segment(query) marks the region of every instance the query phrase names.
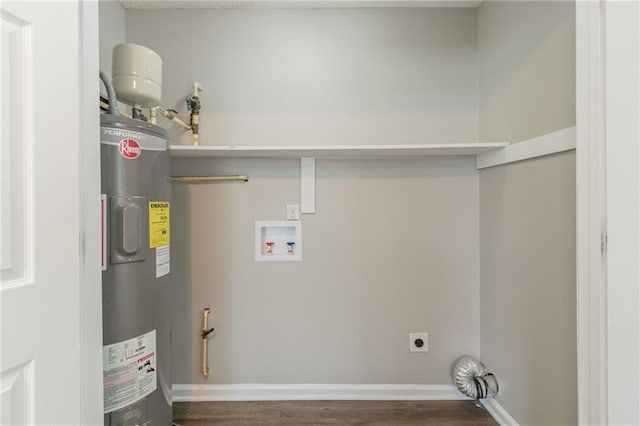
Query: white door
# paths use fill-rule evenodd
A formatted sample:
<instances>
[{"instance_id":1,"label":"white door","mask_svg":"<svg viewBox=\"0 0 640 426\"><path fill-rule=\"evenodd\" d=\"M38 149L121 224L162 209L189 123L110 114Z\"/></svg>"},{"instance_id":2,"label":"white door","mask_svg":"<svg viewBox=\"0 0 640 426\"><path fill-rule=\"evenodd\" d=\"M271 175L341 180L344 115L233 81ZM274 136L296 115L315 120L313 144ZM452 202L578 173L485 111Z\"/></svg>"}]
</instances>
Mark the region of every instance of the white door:
<instances>
[{"instance_id":1,"label":"white door","mask_svg":"<svg viewBox=\"0 0 640 426\"><path fill-rule=\"evenodd\" d=\"M0 425L42 424L63 425L85 424L88 418L100 418L85 414L87 383L85 370L87 345L81 307L84 296L84 247L80 237L85 235L83 205L81 134L87 130L80 125L83 107L81 36L82 3L74 1L50 2L15 1L0 3L1 47L0 123L1 127L0 175L1 179L0 218L1 225L0 278Z\"/></svg>"}]
</instances>

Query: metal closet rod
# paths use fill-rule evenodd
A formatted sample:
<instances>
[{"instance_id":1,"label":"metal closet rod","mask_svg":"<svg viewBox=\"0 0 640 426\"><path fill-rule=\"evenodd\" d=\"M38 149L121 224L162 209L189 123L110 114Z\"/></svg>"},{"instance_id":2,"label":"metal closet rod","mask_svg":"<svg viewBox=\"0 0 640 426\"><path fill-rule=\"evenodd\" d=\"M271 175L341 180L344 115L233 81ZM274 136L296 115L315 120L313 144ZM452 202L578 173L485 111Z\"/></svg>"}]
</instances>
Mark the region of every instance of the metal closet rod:
<instances>
[{"instance_id":1,"label":"metal closet rod","mask_svg":"<svg viewBox=\"0 0 640 426\"><path fill-rule=\"evenodd\" d=\"M169 179L172 181L183 182L209 182L232 181L242 181L247 182L249 179L249 175L240 174L238 175L233 175L211 176L173 176Z\"/></svg>"}]
</instances>

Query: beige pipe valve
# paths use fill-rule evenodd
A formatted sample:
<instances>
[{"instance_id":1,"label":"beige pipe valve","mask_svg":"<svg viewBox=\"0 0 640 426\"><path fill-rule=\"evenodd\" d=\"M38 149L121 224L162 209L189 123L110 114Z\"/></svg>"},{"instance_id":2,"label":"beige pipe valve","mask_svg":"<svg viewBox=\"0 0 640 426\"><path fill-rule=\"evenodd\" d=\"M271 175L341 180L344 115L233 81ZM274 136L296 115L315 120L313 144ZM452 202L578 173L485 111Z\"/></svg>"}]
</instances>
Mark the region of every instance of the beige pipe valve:
<instances>
[{"instance_id":1,"label":"beige pipe valve","mask_svg":"<svg viewBox=\"0 0 640 426\"><path fill-rule=\"evenodd\" d=\"M207 378L209 373L208 358L208 335L215 330L208 327L208 317L210 312L210 308L206 307L203 311L203 325L201 337L202 337L202 373L203 377Z\"/></svg>"}]
</instances>

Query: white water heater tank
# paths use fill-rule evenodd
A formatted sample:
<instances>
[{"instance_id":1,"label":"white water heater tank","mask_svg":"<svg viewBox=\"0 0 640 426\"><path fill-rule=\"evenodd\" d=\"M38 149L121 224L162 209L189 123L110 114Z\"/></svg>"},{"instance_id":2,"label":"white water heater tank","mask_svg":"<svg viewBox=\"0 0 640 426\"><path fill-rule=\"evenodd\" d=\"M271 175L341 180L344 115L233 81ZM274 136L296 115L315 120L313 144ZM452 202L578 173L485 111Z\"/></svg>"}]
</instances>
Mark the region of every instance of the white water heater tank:
<instances>
[{"instance_id":1,"label":"white water heater tank","mask_svg":"<svg viewBox=\"0 0 640 426\"><path fill-rule=\"evenodd\" d=\"M118 100L130 105L141 107L154 107L159 105L161 100L162 70L162 59L157 53L147 47L131 43L122 43L114 47L112 58L112 81Z\"/></svg>"}]
</instances>

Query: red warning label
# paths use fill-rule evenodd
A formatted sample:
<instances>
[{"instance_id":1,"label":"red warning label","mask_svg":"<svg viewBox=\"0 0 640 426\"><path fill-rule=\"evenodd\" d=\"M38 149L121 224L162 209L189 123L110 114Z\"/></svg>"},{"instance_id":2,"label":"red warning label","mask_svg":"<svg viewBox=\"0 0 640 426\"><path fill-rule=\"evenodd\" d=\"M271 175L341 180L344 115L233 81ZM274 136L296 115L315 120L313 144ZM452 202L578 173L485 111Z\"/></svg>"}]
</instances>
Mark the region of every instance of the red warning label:
<instances>
[{"instance_id":1,"label":"red warning label","mask_svg":"<svg viewBox=\"0 0 640 426\"><path fill-rule=\"evenodd\" d=\"M142 150L139 143L133 139L122 139L118 145L118 149L122 156L128 159L134 159L140 156Z\"/></svg>"}]
</instances>

